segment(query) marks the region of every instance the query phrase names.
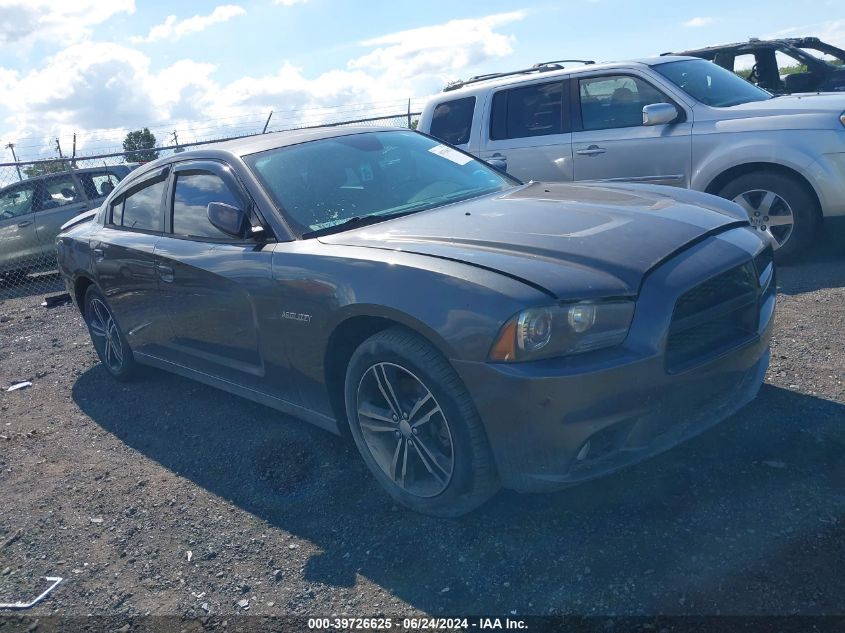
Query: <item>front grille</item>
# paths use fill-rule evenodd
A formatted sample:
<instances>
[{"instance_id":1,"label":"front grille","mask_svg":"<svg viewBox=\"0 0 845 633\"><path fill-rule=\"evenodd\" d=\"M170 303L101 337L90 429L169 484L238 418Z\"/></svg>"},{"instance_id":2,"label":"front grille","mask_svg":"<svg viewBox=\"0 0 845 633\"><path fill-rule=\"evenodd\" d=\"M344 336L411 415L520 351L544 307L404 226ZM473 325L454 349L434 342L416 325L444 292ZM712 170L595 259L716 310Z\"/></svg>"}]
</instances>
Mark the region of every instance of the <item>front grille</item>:
<instances>
[{"instance_id":1,"label":"front grille","mask_svg":"<svg viewBox=\"0 0 845 633\"><path fill-rule=\"evenodd\" d=\"M676 303L666 344L666 367L668 372L675 372L714 356L753 337L757 330L759 307L758 303L759 295L758 275L754 264L749 262L709 279L683 294Z\"/></svg>"},{"instance_id":2,"label":"front grille","mask_svg":"<svg viewBox=\"0 0 845 633\"><path fill-rule=\"evenodd\" d=\"M765 290L773 275L774 266L773 255L773 250L771 246L766 246L759 254L754 257L754 264L761 288Z\"/></svg>"}]
</instances>

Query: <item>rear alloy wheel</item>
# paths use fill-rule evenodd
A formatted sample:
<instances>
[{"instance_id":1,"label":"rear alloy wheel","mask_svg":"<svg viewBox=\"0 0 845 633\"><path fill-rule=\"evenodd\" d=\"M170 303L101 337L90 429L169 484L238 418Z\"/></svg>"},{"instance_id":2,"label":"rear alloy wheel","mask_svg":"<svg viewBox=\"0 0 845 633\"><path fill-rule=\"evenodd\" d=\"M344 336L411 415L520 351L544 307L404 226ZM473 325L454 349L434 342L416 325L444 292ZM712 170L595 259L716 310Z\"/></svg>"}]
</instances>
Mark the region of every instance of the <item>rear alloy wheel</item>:
<instances>
[{"instance_id":1,"label":"rear alloy wheel","mask_svg":"<svg viewBox=\"0 0 845 633\"><path fill-rule=\"evenodd\" d=\"M85 296L85 318L94 347L103 365L112 376L120 380L127 380L136 372L136 365L131 351L102 293L93 286L89 286Z\"/></svg>"},{"instance_id":2,"label":"rear alloy wheel","mask_svg":"<svg viewBox=\"0 0 845 633\"><path fill-rule=\"evenodd\" d=\"M374 476L394 499L403 505L421 513L447 517L459 516L479 506L498 490L498 481L493 460L481 422L468 393L450 364L426 341L414 333L401 327L394 327L376 334L365 341L352 356L347 372L345 391L346 408L352 434L361 455Z\"/></svg>"},{"instance_id":3,"label":"rear alloy wheel","mask_svg":"<svg viewBox=\"0 0 845 633\"><path fill-rule=\"evenodd\" d=\"M809 194L804 186L794 178L784 174L764 171L748 173L732 181L719 192L720 196L729 199L738 204L745 210L753 227L765 234L770 240L775 250L778 260L785 261L800 255L807 248L814 238L820 216L815 199Z\"/></svg>"}]
</instances>

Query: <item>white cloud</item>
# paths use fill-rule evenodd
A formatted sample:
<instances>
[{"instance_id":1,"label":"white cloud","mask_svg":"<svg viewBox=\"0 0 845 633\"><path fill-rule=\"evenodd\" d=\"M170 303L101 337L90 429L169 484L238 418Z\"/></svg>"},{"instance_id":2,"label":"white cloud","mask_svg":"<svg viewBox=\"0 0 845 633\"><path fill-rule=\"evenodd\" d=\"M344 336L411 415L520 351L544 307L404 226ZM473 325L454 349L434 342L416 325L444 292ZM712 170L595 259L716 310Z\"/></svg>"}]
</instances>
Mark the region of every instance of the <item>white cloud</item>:
<instances>
[{"instance_id":1,"label":"white cloud","mask_svg":"<svg viewBox=\"0 0 845 633\"><path fill-rule=\"evenodd\" d=\"M439 25L416 28L378 37L362 42L363 47L378 47L369 53L348 62L349 69L365 69L384 73L390 78L409 78L424 75L436 75L453 77L455 73L493 58L503 57L513 52L514 37L495 31L496 27L524 19L525 11L514 11L473 19L458 19Z\"/></svg>"},{"instance_id":2,"label":"white cloud","mask_svg":"<svg viewBox=\"0 0 845 633\"><path fill-rule=\"evenodd\" d=\"M36 40L67 43L81 40L90 36L92 27L101 23L119 13L135 13L135 0L112 0L105 2L98 0L0 0L0 44L28 44Z\"/></svg>"},{"instance_id":3,"label":"white cloud","mask_svg":"<svg viewBox=\"0 0 845 633\"><path fill-rule=\"evenodd\" d=\"M504 57L512 52L515 39L500 28L524 17L520 11L457 21L376 37L359 45L373 50L350 61L347 67L309 76L285 61L273 72L222 83L215 79L216 66L184 59L156 71L147 53L116 43L88 42L71 45L49 58L41 66L26 73L0 68L0 109L10 113L0 124L5 131L0 142L42 143L47 153L48 140L78 132L78 153L118 149L127 129L168 125L155 131L163 144L173 129L178 129L180 142L188 142L233 132L237 120L254 126L241 132L260 130L268 111L275 110L270 129L336 120L404 112L408 97L427 95L443 87L448 79L469 74L479 64ZM35 148L23 152L29 159L39 153Z\"/></svg>"},{"instance_id":4,"label":"white cloud","mask_svg":"<svg viewBox=\"0 0 845 633\"><path fill-rule=\"evenodd\" d=\"M690 28L695 28L708 26L718 21L712 17L695 17L683 23L683 26Z\"/></svg>"},{"instance_id":5,"label":"white cloud","mask_svg":"<svg viewBox=\"0 0 845 633\"><path fill-rule=\"evenodd\" d=\"M180 20L174 15L167 16L163 23L153 26L146 37L136 36L131 38L132 43L148 43L161 40L177 40L189 34L200 32L214 24L225 22L232 18L246 13L245 9L238 5L219 5L208 15L196 15L192 17Z\"/></svg>"}]
</instances>

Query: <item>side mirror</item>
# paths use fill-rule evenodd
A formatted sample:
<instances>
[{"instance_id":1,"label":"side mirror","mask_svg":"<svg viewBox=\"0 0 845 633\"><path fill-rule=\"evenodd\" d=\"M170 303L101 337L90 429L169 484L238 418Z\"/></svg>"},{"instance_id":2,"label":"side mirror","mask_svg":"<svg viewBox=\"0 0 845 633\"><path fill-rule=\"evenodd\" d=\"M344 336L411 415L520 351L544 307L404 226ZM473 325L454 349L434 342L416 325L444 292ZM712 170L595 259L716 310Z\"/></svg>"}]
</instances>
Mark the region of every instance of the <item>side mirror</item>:
<instances>
[{"instance_id":1,"label":"side mirror","mask_svg":"<svg viewBox=\"0 0 845 633\"><path fill-rule=\"evenodd\" d=\"M642 113L643 125L648 126L667 124L677 120L679 113L677 107L669 103L657 103L644 106Z\"/></svg>"},{"instance_id":2,"label":"side mirror","mask_svg":"<svg viewBox=\"0 0 845 633\"><path fill-rule=\"evenodd\" d=\"M246 215L242 209L220 202L212 202L208 204L207 211L208 218L211 224L221 231L233 237L243 237Z\"/></svg>"},{"instance_id":3,"label":"side mirror","mask_svg":"<svg viewBox=\"0 0 845 633\"><path fill-rule=\"evenodd\" d=\"M507 171L507 162L506 157L500 156L486 158L486 161L489 165L500 171L505 172Z\"/></svg>"}]
</instances>

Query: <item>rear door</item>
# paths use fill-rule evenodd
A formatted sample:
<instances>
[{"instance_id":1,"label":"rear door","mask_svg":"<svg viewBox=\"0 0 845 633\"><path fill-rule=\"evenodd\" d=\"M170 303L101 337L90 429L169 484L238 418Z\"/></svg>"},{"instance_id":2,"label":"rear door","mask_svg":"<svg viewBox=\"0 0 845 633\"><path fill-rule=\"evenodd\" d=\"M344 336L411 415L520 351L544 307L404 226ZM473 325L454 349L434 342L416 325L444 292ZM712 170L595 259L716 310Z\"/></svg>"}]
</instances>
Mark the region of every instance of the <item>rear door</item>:
<instances>
[{"instance_id":1,"label":"rear door","mask_svg":"<svg viewBox=\"0 0 845 633\"><path fill-rule=\"evenodd\" d=\"M72 172L65 172L46 176L40 179L41 193L36 197L35 206L35 220L37 237L41 252L48 256L55 256L55 239L64 223L90 208L82 187Z\"/></svg>"},{"instance_id":2,"label":"rear door","mask_svg":"<svg viewBox=\"0 0 845 633\"><path fill-rule=\"evenodd\" d=\"M508 173L526 182L530 180L553 181L569 181L573 179L571 123L568 108L567 79L559 78L553 81L535 82L495 91L486 108L488 125L483 129L480 157L506 169Z\"/></svg>"},{"instance_id":3,"label":"rear door","mask_svg":"<svg viewBox=\"0 0 845 633\"><path fill-rule=\"evenodd\" d=\"M644 78L634 74L605 73L585 75L573 80L572 90L574 129L572 136L575 180L618 180L688 187L690 179L692 124L685 110L665 93ZM673 103L681 113L676 121L668 124L648 126L642 124L642 107L655 103Z\"/></svg>"},{"instance_id":4,"label":"rear door","mask_svg":"<svg viewBox=\"0 0 845 633\"><path fill-rule=\"evenodd\" d=\"M4 189L0 196L0 273L28 267L33 264L39 253L39 247L36 233L33 206L37 181L26 181Z\"/></svg>"},{"instance_id":5,"label":"rear door","mask_svg":"<svg viewBox=\"0 0 845 633\"><path fill-rule=\"evenodd\" d=\"M164 353L166 360L289 401L298 401L298 392L288 375L284 355L272 353L280 346L278 340L261 341L262 320L281 312L272 308L279 301L272 276L272 243L258 242L249 235L233 237L221 232L208 221L207 208L210 202L224 203L251 212L253 203L228 166L220 161L187 161L175 166L168 201L167 230L156 246L163 301L167 310L171 333Z\"/></svg>"},{"instance_id":6,"label":"rear door","mask_svg":"<svg viewBox=\"0 0 845 633\"><path fill-rule=\"evenodd\" d=\"M168 168L163 168L144 176L112 201L109 207L105 225L93 235L90 242L98 284L104 293L120 326L133 350L137 352L155 354L167 338L167 314L159 297L158 270L154 251L164 226L164 200L167 187Z\"/></svg>"}]
</instances>

